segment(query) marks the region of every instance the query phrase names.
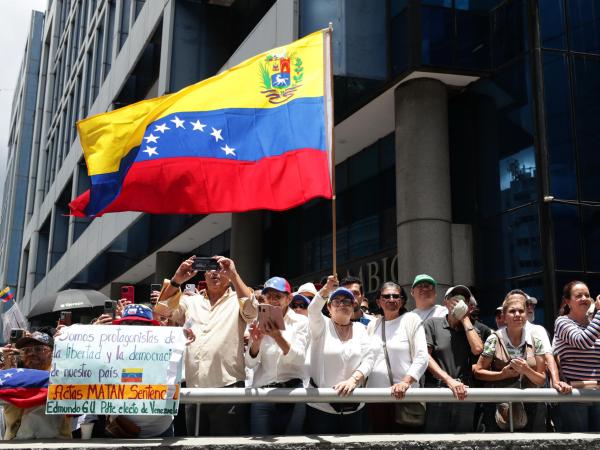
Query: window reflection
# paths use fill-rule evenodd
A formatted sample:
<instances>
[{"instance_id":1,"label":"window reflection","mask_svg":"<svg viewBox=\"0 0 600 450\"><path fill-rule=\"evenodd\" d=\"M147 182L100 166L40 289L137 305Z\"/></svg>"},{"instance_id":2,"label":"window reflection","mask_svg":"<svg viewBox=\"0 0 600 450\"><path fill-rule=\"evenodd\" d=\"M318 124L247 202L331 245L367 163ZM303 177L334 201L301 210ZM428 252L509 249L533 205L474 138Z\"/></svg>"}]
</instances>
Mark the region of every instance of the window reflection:
<instances>
[{"instance_id":1,"label":"window reflection","mask_svg":"<svg viewBox=\"0 0 600 450\"><path fill-rule=\"evenodd\" d=\"M501 159L499 163L500 177L500 186L503 209L506 210L511 209L521 204L535 201L536 188L535 183L536 173L534 147L530 147L508 157Z\"/></svg>"}]
</instances>

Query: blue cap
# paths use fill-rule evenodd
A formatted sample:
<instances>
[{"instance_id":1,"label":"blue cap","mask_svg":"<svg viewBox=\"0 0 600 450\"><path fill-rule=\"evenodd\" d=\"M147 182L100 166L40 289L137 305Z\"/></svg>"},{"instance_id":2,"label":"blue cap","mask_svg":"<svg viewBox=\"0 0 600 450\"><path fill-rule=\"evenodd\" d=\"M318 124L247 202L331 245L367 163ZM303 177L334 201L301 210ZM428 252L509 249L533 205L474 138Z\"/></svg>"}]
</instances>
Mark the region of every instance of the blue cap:
<instances>
[{"instance_id":1,"label":"blue cap","mask_svg":"<svg viewBox=\"0 0 600 450\"><path fill-rule=\"evenodd\" d=\"M311 300L307 297L301 294L297 294L293 296L292 302L302 302L306 304L307 305L309 305Z\"/></svg>"},{"instance_id":2,"label":"blue cap","mask_svg":"<svg viewBox=\"0 0 600 450\"><path fill-rule=\"evenodd\" d=\"M331 301L334 297L338 297L341 296L345 298L347 298L354 301L354 294L349 290L345 288L341 287L339 287L334 291L330 294L329 301Z\"/></svg>"},{"instance_id":3,"label":"blue cap","mask_svg":"<svg viewBox=\"0 0 600 450\"><path fill-rule=\"evenodd\" d=\"M289 294L291 293L291 289L290 285L286 279L279 277L272 277L265 282L262 291L263 294L266 294L268 291L273 290L280 292Z\"/></svg>"}]
</instances>

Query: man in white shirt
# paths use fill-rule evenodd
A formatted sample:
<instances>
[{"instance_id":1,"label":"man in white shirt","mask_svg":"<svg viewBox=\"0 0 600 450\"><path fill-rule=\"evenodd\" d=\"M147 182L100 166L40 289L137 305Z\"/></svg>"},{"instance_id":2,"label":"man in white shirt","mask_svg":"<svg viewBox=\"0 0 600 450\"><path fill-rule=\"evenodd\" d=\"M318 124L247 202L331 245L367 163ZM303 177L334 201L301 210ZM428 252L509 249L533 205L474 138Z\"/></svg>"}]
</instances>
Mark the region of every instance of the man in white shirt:
<instances>
[{"instance_id":1,"label":"man in white shirt","mask_svg":"<svg viewBox=\"0 0 600 450\"><path fill-rule=\"evenodd\" d=\"M420 317L422 321L436 317L445 317L448 311L444 306L436 304L436 288L437 284L434 278L426 274L419 274L414 279L411 290L411 294L415 300L416 308L412 311Z\"/></svg>"},{"instance_id":2,"label":"man in white shirt","mask_svg":"<svg viewBox=\"0 0 600 450\"><path fill-rule=\"evenodd\" d=\"M259 305L259 322L255 322L250 325L250 333L251 343L245 355L246 365L254 370L252 387L273 388L303 388L304 366L308 336L308 318L295 312L289 307L292 297L289 283L281 277L273 277L265 282L262 293L266 305ZM252 435L279 435L302 434L306 407L305 403L253 403L251 407L250 430ZM260 309L267 305L277 308L272 313L282 313L284 330L279 328L276 320L269 319L264 323L260 322L262 317Z\"/></svg>"}]
</instances>

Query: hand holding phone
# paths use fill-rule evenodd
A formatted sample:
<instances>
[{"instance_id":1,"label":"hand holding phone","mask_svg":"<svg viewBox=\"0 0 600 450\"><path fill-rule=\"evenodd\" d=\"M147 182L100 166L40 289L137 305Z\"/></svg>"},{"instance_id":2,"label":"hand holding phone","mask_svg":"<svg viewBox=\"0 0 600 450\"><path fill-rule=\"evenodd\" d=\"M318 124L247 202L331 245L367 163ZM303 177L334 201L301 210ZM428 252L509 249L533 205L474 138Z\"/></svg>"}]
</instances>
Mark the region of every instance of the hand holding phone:
<instances>
[{"instance_id":1,"label":"hand holding phone","mask_svg":"<svg viewBox=\"0 0 600 450\"><path fill-rule=\"evenodd\" d=\"M11 330L10 335L9 342L12 344L16 343L18 340L25 336L26 330L24 329L16 328Z\"/></svg>"},{"instance_id":2,"label":"hand holding phone","mask_svg":"<svg viewBox=\"0 0 600 450\"><path fill-rule=\"evenodd\" d=\"M192 270L199 272L203 272L215 270L219 270L220 268L218 261L211 257L195 257L192 264Z\"/></svg>"},{"instance_id":3,"label":"hand holding phone","mask_svg":"<svg viewBox=\"0 0 600 450\"><path fill-rule=\"evenodd\" d=\"M285 325L283 319L282 309L278 306L274 306L269 304L264 303L258 305L258 321L262 331L267 334L268 328L274 327L280 330L285 330Z\"/></svg>"},{"instance_id":4,"label":"hand holding phone","mask_svg":"<svg viewBox=\"0 0 600 450\"><path fill-rule=\"evenodd\" d=\"M133 303L135 303L135 291L134 286L130 285L125 285L127 286L122 286L120 291L121 293L121 298L126 299L128 304Z\"/></svg>"},{"instance_id":5,"label":"hand holding phone","mask_svg":"<svg viewBox=\"0 0 600 450\"><path fill-rule=\"evenodd\" d=\"M110 315L114 321L115 317L116 319L117 302L113 300L106 300L104 306L104 314Z\"/></svg>"}]
</instances>

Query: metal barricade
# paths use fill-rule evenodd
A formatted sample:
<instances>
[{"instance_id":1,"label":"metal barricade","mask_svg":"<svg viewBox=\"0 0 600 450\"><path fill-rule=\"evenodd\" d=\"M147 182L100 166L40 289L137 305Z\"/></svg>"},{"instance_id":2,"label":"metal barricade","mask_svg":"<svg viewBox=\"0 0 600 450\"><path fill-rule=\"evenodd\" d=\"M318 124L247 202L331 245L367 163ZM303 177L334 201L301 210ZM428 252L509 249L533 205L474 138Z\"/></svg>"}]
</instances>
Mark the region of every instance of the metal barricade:
<instances>
[{"instance_id":1,"label":"metal barricade","mask_svg":"<svg viewBox=\"0 0 600 450\"><path fill-rule=\"evenodd\" d=\"M180 402L184 404L247 403L262 402L287 403L335 403L358 402L371 403L418 402L452 403L457 402L482 403L497 403L504 402L509 403L509 419L510 432L514 431L512 420L512 402L534 403L539 402L559 403L582 402L600 402L600 390L583 390L573 389L572 393L567 395L559 394L555 389L547 388L522 389L514 388L469 388L466 400L456 400L449 388L416 388L408 390L403 400L398 400L391 396L391 388L358 388L350 395L346 397L339 396L334 389L330 388L220 388L182 388L180 395ZM196 437L199 429L199 406L196 406Z\"/></svg>"}]
</instances>

